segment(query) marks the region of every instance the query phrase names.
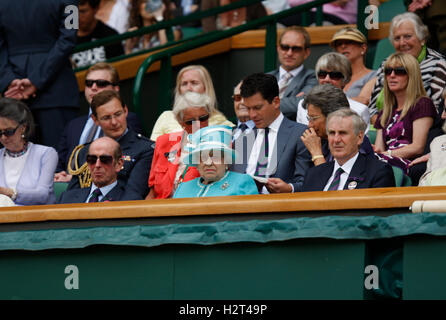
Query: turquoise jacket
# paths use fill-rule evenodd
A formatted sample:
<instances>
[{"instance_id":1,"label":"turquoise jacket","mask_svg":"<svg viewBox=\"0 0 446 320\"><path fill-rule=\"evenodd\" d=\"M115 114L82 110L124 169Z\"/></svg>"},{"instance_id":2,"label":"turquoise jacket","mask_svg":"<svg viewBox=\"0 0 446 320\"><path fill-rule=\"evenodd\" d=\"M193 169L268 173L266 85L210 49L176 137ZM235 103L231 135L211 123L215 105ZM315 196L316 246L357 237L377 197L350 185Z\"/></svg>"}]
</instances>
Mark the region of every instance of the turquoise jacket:
<instances>
[{"instance_id":1,"label":"turquoise jacket","mask_svg":"<svg viewBox=\"0 0 446 320\"><path fill-rule=\"evenodd\" d=\"M206 185L201 182L201 177L190 181L181 183L178 187L173 197L174 198L204 197L240 195L258 194L258 189L252 177L246 174L237 173L228 170L223 177L218 181Z\"/></svg>"}]
</instances>

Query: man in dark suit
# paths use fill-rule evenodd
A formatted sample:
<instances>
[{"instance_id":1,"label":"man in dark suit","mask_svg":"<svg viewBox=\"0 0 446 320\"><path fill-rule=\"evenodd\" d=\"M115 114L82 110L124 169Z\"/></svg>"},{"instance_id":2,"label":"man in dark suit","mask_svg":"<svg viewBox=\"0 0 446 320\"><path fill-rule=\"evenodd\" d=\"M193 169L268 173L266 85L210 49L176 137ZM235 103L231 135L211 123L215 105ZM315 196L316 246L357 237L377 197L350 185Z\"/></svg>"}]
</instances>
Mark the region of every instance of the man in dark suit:
<instances>
[{"instance_id":1,"label":"man in dark suit","mask_svg":"<svg viewBox=\"0 0 446 320\"><path fill-rule=\"evenodd\" d=\"M96 125L91 117L91 108L89 108L89 114L78 117L70 121L61 135L57 149L59 157L58 164L56 169L55 182L70 182L71 176L66 173L68 161L71 154L75 147L82 144L88 143L103 135L102 130ZM86 73L85 88L85 98L90 105L93 97L93 96L102 91L107 90L111 90L120 91L119 82L119 75L116 69L110 64L104 62L100 62L89 68ZM129 112L127 118L128 126L138 133L142 133L142 128L140 120L135 113Z\"/></svg>"},{"instance_id":2,"label":"man in dark suit","mask_svg":"<svg viewBox=\"0 0 446 320\"><path fill-rule=\"evenodd\" d=\"M70 10L65 10L77 5L77 0L41 0L37 1L21 0L1 0L0 5L0 91L6 97L14 98L25 101L31 109L37 125L37 142L56 148L59 137L67 122L77 116L79 107L78 98L78 85L70 63L69 56L76 44L76 29L66 27L70 18Z\"/></svg>"},{"instance_id":3,"label":"man in dark suit","mask_svg":"<svg viewBox=\"0 0 446 320\"><path fill-rule=\"evenodd\" d=\"M327 121L327 131L329 147L334 160L321 164L310 169L305 177L303 191L322 191L347 190L363 188L395 187L395 183L393 171L390 165L377 159L372 155L365 155L359 152L359 149L363 140L365 131L367 126L358 114L351 110L344 108L329 114Z\"/></svg>"},{"instance_id":4,"label":"man in dark suit","mask_svg":"<svg viewBox=\"0 0 446 320\"><path fill-rule=\"evenodd\" d=\"M303 64L310 54L310 46L311 42L309 34L303 27L298 26L294 26L285 29L279 38L279 43L277 50L280 66L277 70L269 73L275 76L279 85L279 96L281 100L280 107L280 111L289 119L295 121L297 115L298 105L304 94L308 92L312 87L318 84L314 70L306 69Z\"/></svg>"},{"instance_id":5,"label":"man in dark suit","mask_svg":"<svg viewBox=\"0 0 446 320\"><path fill-rule=\"evenodd\" d=\"M65 191L60 197L58 203L74 203L97 202L132 200L142 200L141 196L135 193L127 192L126 194L123 184L117 180L118 173L123 165L122 152L119 143L113 139L108 137L103 137L96 140L89 145L88 152L86 159L91 174L92 184L90 188L79 188Z\"/></svg>"},{"instance_id":6,"label":"man in dark suit","mask_svg":"<svg viewBox=\"0 0 446 320\"><path fill-rule=\"evenodd\" d=\"M269 74L257 73L244 78L241 88L242 103L248 110L250 118L255 122L257 135L253 130L247 136L247 155L243 156L243 146L234 145L238 155L231 170L259 177L256 181L263 181L264 186L260 191L264 193L273 193L296 192L301 190L305 173L311 164L310 156L300 138L307 126L302 125L287 119L280 111L279 89L275 77ZM248 162L242 161L244 157Z\"/></svg>"},{"instance_id":7,"label":"man in dark suit","mask_svg":"<svg viewBox=\"0 0 446 320\"><path fill-rule=\"evenodd\" d=\"M127 192L134 192L140 194L142 198L145 198L149 191L147 182L149 177L151 164L154 151L154 143L147 138L127 127L127 118L128 110L120 96L115 90L105 90L94 96L91 103L92 117L96 125L100 126L105 136L114 139L120 144L123 154L122 158L124 163L122 169L118 174L118 179L124 183ZM87 148L88 144L76 147L72 155L73 156L68 165L69 172L73 177L68 185L68 189L81 188L90 187L91 180L90 173L86 164Z\"/></svg>"}]
</instances>

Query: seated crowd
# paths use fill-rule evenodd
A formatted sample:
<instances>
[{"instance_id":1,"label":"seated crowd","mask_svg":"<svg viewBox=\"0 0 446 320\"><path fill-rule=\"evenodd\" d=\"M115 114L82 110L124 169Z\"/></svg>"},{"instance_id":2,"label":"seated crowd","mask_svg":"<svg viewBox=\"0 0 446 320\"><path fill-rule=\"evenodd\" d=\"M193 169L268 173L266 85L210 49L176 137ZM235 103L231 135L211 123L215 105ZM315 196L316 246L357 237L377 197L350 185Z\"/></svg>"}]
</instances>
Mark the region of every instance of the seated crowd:
<instances>
[{"instance_id":1,"label":"seated crowd","mask_svg":"<svg viewBox=\"0 0 446 320\"><path fill-rule=\"evenodd\" d=\"M115 68L104 61L91 66L86 73L85 97L90 107L89 115L73 119L67 124L56 148L31 142L35 124L30 109L19 99L21 87L7 87L0 99L0 180L0 205L29 205L63 203L77 203L236 195L347 190L366 188L394 187L400 185L394 178L394 170L401 170L412 179L412 185L446 185L446 128L444 104L446 89L446 60L442 55L426 46L427 31L419 18L413 13L404 13L392 19L390 38L397 52L388 57L376 72L364 66L364 54L367 49L367 39L355 28L347 27L334 34L331 45L335 51L320 56L314 70L305 68L303 63L310 55L310 37L305 28L293 26L284 29L279 38L277 49L280 66L272 72L250 74L234 84L233 99L237 123L232 123L219 110L212 78L207 69L200 65L187 66L178 72L172 111L166 111L157 120L150 139L142 135L140 118L129 111L119 92L119 77ZM53 183L67 183L67 190L56 200ZM376 138L369 139L371 133L376 133Z\"/></svg>"}]
</instances>

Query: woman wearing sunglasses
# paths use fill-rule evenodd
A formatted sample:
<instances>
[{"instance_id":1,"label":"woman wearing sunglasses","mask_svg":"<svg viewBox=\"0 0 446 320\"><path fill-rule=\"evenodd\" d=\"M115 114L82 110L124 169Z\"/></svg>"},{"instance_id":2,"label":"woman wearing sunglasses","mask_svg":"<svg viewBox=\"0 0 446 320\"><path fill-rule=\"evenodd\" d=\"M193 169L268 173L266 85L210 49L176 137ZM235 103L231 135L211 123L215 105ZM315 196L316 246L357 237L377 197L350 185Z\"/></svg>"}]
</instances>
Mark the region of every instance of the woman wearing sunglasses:
<instances>
[{"instance_id":1,"label":"woman wearing sunglasses","mask_svg":"<svg viewBox=\"0 0 446 320\"><path fill-rule=\"evenodd\" d=\"M58 159L57 152L51 147L34 144L29 141L29 137L33 134L34 124L31 112L25 104L17 100L6 98L0 98L0 142L4 147L0 150L0 194L8 197L17 205L31 205L50 204L55 203L55 196L53 188L53 179Z\"/></svg>"},{"instance_id":2,"label":"woman wearing sunglasses","mask_svg":"<svg viewBox=\"0 0 446 320\"><path fill-rule=\"evenodd\" d=\"M315 70L318 81L320 85L325 84L330 84L338 88L343 90L350 81L352 76L352 69L351 64L347 57L339 53L330 52L320 57L316 63ZM368 128L370 121L370 115L367 106L348 97L348 101L351 109L361 116L367 125L366 133L368 132ZM303 124L308 125L307 111L303 106L303 101L299 102L296 121Z\"/></svg>"},{"instance_id":3,"label":"woman wearing sunglasses","mask_svg":"<svg viewBox=\"0 0 446 320\"><path fill-rule=\"evenodd\" d=\"M394 17L391 22L389 38L397 53L404 53L412 55L417 61L420 67L423 83L427 96L432 99L438 113L440 113L441 97L441 93L446 84L446 61L442 55L434 50L427 48L426 43L429 33L427 26L423 24L420 18L415 13L407 12ZM385 77L383 64L377 71L377 78L370 99L369 107L372 118L372 123L375 123L376 116L379 110L383 109L383 90Z\"/></svg>"},{"instance_id":4,"label":"woman wearing sunglasses","mask_svg":"<svg viewBox=\"0 0 446 320\"><path fill-rule=\"evenodd\" d=\"M210 125L226 125L234 127L233 123L227 120L225 116L217 109L217 102L212 79L207 69L201 65L191 65L181 69L177 76L175 90L175 100L177 100L178 96L182 95L189 91L207 95L211 99L210 108L211 108L209 122ZM154 125L150 139L154 141L160 136L167 133L181 131L182 129L175 116L172 111L165 111L160 116Z\"/></svg>"},{"instance_id":5,"label":"woman wearing sunglasses","mask_svg":"<svg viewBox=\"0 0 446 320\"><path fill-rule=\"evenodd\" d=\"M378 157L383 160L394 166L400 167L407 175L410 162L416 157L421 155L425 148L428 132L432 125L437 114L436 109L431 99L427 97L426 91L423 85L419 64L417 60L410 54L399 53L395 53L388 58L383 68L385 76L384 80L383 97L383 108L378 115L375 125L377 132L375 147L375 151Z\"/></svg>"},{"instance_id":6,"label":"woman wearing sunglasses","mask_svg":"<svg viewBox=\"0 0 446 320\"><path fill-rule=\"evenodd\" d=\"M199 176L196 167L185 165L184 158L189 155L187 146L189 135L203 127L207 127L211 111L211 99L208 95L192 92L188 92L177 97L174 105L173 114L183 130L178 132L168 133L161 136L156 141L154 154L151 166L150 175L148 183L150 191L145 200L156 199L171 198L180 183L191 180Z\"/></svg>"}]
</instances>

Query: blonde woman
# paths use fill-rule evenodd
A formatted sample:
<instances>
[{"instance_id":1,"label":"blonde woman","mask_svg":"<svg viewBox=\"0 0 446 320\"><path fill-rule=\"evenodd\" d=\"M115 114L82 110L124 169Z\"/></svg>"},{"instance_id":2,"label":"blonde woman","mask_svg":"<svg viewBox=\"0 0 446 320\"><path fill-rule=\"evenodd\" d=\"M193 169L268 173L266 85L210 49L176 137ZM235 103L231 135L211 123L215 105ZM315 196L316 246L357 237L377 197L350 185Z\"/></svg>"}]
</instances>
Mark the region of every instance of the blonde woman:
<instances>
[{"instance_id":1,"label":"blonde woman","mask_svg":"<svg viewBox=\"0 0 446 320\"><path fill-rule=\"evenodd\" d=\"M175 100L177 100L179 96L184 94L187 92L194 92L207 95L211 99L210 108L211 108L210 113L209 125L226 125L234 127L233 123L227 120L225 116L217 109L217 105L216 96L211 76L206 68L201 65L192 65L182 68L177 76L175 91ZM160 115L155 124L150 139L154 141L160 136L167 133L177 132L183 129L175 117L172 111L165 111Z\"/></svg>"},{"instance_id":2,"label":"blonde woman","mask_svg":"<svg viewBox=\"0 0 446 320\"><path fill-rule=\"evenodd\" d=\"M375 145L375 151L378 157L392 165L400 167L407 174L409 165L412 160L422 154L424 150L429 130L437 114L436 109L431 99L428 98L422 82L420 68L418 61L411 54L395 53L388 58L384 66L383 108L379 114L375 124L377 131L377 135Z\"/></svg>"}]
</instances>

